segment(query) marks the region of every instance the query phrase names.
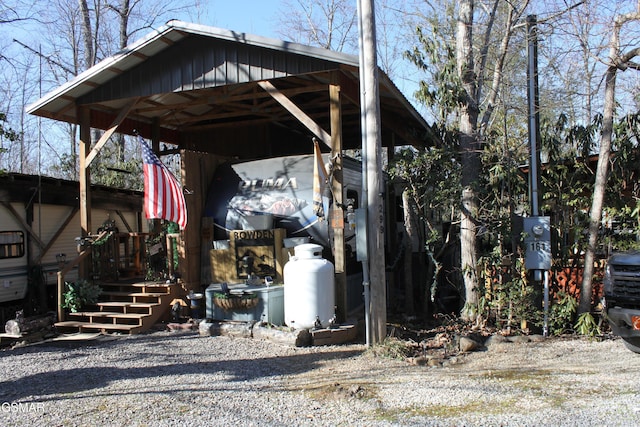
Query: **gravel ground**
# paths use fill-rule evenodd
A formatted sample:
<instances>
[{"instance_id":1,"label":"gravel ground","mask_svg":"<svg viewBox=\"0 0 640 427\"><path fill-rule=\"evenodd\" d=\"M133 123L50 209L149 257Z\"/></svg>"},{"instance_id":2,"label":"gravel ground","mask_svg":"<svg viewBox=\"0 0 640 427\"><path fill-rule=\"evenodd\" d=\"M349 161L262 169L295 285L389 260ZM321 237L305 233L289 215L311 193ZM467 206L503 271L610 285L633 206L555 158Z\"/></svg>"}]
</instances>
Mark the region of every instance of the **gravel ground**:
<instances>
[{"instance_id":1,"label":"gravel ground","mask_svg":"<svg viewBox=\"0 0 640 427\"><path fill-rule=\"evenodd\" d=\"M416 366L403 361L376 357L362 345L295 348L256 339L200 336L189 332L155 332L136 336L104 337L89 341L44 343L0 352L0 426L396 426L640 426L640 356L626 350L620 340L551 339L541 342L495 344L485 350L458 357L444 367Z\"/></svg>"}]
</instances>

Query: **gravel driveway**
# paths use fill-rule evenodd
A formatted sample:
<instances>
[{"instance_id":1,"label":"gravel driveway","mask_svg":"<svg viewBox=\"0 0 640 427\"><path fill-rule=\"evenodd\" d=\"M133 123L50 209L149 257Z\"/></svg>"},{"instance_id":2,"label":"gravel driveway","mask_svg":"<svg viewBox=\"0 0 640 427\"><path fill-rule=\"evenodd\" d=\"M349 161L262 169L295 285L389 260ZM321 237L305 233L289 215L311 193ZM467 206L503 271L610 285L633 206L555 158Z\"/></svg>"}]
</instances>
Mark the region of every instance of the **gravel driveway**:
<instances>
[{"instance_id":1,"label":"gravel driveway","mask_svg":"<svg viewBox=\"0 0 640 427\"><path fill-rule=\"evenodd\" d=\"M400 425L433 426L640 426L640 356L626 350L620 340L551 339L541 342L494 344L487 350L460 356L457 362L443 367L418 366L402 361L376 357L362 345L295 348L249 338L203 337L191 332L155 332L136 336L102 337L91 341L46 343L0 352L0 426L383 426Z\"/></svg>"}]
</instances>

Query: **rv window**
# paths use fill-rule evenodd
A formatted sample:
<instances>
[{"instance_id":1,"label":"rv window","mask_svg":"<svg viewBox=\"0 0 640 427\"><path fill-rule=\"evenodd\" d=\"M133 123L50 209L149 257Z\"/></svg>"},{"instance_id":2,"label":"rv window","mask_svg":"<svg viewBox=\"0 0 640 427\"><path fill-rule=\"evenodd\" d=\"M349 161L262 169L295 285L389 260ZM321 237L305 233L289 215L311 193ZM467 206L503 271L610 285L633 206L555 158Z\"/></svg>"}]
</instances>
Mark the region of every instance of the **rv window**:
<instances>
[{"instance_id":1,"label":"rv window","mask_svg":"<svg viewBox=\"0 0 640 427\"><path fill-rule=\"evenodd\" d=\"M25 254L24 233L21 231L5 231L0 233L0 259L9 258L16 258L21 257Z\"/></svg>"}]
</instances>

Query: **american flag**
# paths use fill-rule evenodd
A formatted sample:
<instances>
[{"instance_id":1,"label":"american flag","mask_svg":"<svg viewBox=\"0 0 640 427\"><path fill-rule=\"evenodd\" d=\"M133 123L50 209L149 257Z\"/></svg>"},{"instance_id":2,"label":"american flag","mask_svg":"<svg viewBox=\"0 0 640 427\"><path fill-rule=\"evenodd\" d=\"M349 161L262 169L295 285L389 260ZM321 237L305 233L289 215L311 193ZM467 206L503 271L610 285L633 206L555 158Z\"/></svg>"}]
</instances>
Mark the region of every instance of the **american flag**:
<instances>
[{"instance_id":1,"label":"american flag","mask_svg":"<svg viewBox=\"0 0 640 427\"><path fill-rule=\"evenodd\" d=\"M138 135L142 151L144 179L144 208L146 217L149 219L155 218L164 219L177 223L181 229L185 229L187 222L187 213L185 199L180 185L174 176L152 151L142 137Z\"/></svg>"}]
</instances>

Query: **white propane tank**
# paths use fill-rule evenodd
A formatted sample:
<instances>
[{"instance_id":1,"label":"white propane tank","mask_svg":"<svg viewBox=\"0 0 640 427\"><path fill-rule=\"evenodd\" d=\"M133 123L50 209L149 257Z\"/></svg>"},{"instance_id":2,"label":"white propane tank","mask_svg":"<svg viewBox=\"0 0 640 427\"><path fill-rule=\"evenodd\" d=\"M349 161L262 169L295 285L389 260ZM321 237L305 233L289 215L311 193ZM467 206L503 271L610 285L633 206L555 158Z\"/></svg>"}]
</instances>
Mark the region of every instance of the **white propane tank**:
<instances>
[{"instance_id":1,"label":"white propane tank","mask_svg":"<svg viewBox=\"0 0 640 427\"><path fill-rule=\"evenodd\" d=\"M334 316L335 299L334 278L334 267L332 263L322 257L322 246L312 243L295 246L294 255L285 265L283 271L284 279L284 305L285 325L298 329L313 328L318 318L323 327L327 327Z\"/></svg>"}]
</instances>

